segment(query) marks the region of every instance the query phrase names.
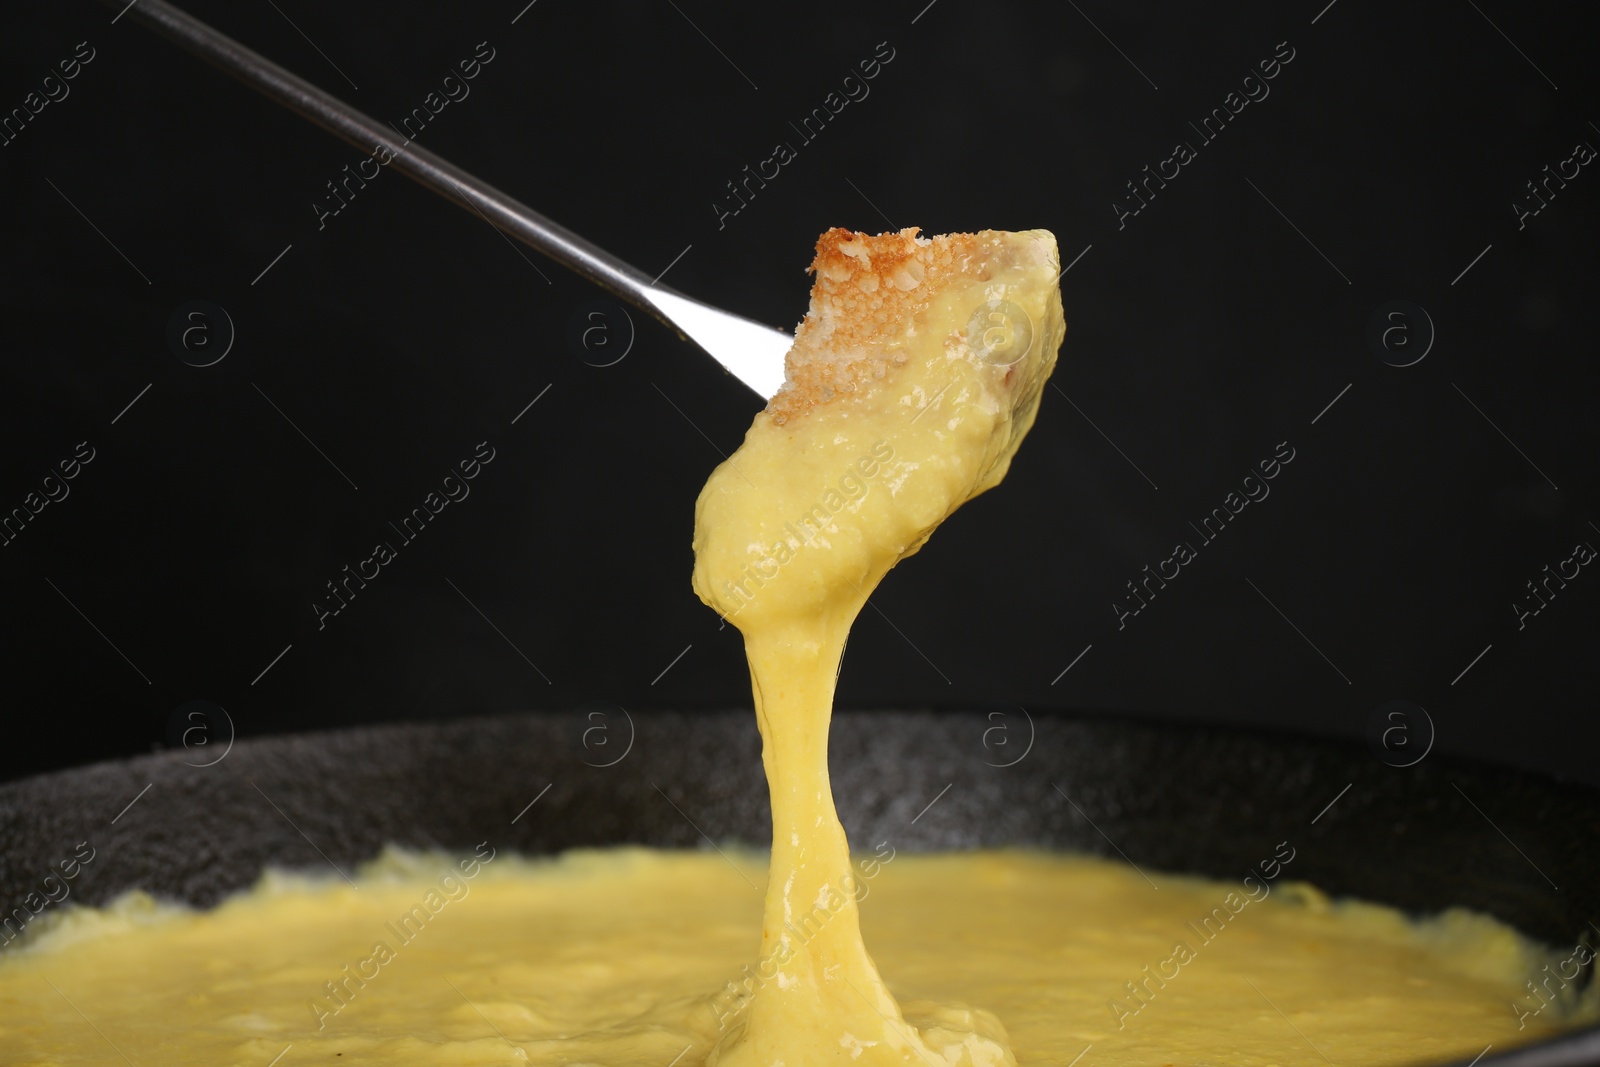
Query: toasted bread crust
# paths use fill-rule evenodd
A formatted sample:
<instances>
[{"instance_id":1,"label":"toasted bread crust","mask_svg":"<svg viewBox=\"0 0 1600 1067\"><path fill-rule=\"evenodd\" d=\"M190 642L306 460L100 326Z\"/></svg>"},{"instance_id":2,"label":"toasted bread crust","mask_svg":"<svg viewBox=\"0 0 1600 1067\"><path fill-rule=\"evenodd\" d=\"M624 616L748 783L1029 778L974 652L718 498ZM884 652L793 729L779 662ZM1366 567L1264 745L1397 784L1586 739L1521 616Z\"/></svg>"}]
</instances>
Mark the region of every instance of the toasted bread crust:
<instances>
[{"instance_id":1,"label":"toasted bread crust","mask_svg":"<svg viewBox=\"0 0 1600 1067\"><path fill-rule=\"evenodd\" d=\"M913 227L894 233L871 235L840 228L830 229L819 238L810 271L815 274L810 309L796 332L795 344L786 357L787 382L766 408L766 414L780 425L838 397L858 391L871 381L885 379L906 357L884 351L884 343L906 337L914 319L952 274L986 278L981 234L954 234L925 238Z\"/></svg>"}]
</instances>

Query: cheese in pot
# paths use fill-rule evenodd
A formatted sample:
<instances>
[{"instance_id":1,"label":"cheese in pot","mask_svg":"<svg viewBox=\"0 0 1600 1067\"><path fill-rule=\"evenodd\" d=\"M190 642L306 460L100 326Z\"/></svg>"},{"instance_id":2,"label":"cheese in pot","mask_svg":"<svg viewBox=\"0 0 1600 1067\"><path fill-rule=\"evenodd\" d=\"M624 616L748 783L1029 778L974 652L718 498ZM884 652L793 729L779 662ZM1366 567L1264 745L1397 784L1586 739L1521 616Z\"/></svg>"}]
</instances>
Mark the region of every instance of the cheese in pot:
<instances>
[{"instance_id":1,"label":"cheese in pot","mask_svg":"<svg viewBox=\"0 0 1600 1067\"><path fill-rule=\"evenodd\" d=\"M698 1067L731 1031L718 1021L747 986L760 1002L774 986L755 946L763 887L766 855L740 850L681 852L610 849L530 862L486 846L466 858L392 851L355 876L356 889L335 876L269 873L255 889L202 913L130 895L107 909L68 908L0 954L0 1066L135 1065L139 1067L269 1067L376 1067L513 1067L517 1064ZM1019 1065L1045 1067L1081 1067L1327 1067L1365 1067L1469 1060L1492 1043L1496 1052L1596 1019L1594 999L1555 1001L1570 949L1553 953L1483 916L1454 911L1419 923L1387 908L1330 900L1292 878L1293 861L1257 900L1241 882L1216 883L1145 869L1159 891L1123 863L1017 850L917 856L874 842L855 859L862 929L875 961L911 1023L929 1027L939 1006L981 1005L1002 1021ZM793 1038L850 1065L853 1047L821 1032ZM1533 977L1547 981L1549 1006L1523 984ZM1250 901L1231 914L1230 892Z\"/></svg>"}]
</instances>

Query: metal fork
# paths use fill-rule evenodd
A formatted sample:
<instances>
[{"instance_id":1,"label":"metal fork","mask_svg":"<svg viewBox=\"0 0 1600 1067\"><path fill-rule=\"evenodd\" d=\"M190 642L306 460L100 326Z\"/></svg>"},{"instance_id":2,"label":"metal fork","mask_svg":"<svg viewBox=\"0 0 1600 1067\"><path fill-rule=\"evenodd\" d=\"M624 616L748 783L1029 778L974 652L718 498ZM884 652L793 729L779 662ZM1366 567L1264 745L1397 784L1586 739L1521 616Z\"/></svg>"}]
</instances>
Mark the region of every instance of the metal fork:
<instances>
[{"instance_id":1,"label":"metal fork","mask_svg":"<svg viewBox=\"0 0 1600 1067\"><path fill-rule=\"evenodd\" d=\"M652 315L694 343L765 400L774 395L784 381L784 357L794 340L788 334L658 285L651 277L508 195L414 143L401 144L386 126L163 0L131 0L122 12L356 147L373 154L382 148L393 154L388 164L459 206L474 209L494 227Z\"/></svg>"}]
</instances>

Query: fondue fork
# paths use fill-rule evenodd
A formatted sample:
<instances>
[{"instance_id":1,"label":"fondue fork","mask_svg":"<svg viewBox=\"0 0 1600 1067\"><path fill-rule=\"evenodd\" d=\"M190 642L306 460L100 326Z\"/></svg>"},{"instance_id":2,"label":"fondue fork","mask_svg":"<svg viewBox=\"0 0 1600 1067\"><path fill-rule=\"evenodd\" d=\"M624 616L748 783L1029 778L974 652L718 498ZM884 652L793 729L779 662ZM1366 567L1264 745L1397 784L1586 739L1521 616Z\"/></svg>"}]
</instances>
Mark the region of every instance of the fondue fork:
<instances>
[{"instance_id":1,"label":"fondue fork","mask_svg":"<svg viewBox=\"0 0 1600 1067\"><path fill-rule=\"evenodd\" d=\"M784 358L794 339L788 334L661 286L656 280L510 196L413 142L401 145L388 127L163 0L115 0L112 6L275 101L363 151L393 153L387 164L453 203L474 210L499 231L556 261L616 296L649 313L709 354L726 370L766 400L776 393L784 380Z\"/></svg>"}]
</instances>

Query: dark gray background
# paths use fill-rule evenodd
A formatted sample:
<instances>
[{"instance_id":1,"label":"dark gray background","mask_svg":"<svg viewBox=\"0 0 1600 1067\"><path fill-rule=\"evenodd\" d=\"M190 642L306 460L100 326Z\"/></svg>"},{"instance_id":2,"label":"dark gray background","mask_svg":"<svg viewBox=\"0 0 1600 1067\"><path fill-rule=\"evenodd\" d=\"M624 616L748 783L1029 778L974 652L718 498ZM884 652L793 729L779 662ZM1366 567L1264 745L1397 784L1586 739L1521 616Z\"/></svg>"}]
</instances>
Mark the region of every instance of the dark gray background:
<instances>
[{"instance_id":1,"label":"dark gray background","mask_svg":"<svg viewBox=\"0 0 1600 1067\"><path fill-rule=\"evenodd\" d=\"M1385 701L1413 700L1431 714L1439 748L1598 781L1592 720L1598 638L1591 567L1520 631L1511 602L1582 540L1600 545L1593 481L1595 183L1591 164L1519 232L1511 203L1579 140L1597 146L1592 24L1552 3L1134 5L913 2L773 8L713 3L226 4L193 0L188 10L380 118L399 119L485 40L497 54L419 141L608 248L686 292L787 327L804 311L812 243L825 227L1051 228L1062 244L1068 339L1037 425L1003 487L965 509L875 595L853 635L839 690L844 706L1051 706L1360 736ZM759 402L702 355L635 312L637 343L616 367L587 367L567 344L569 319L597 291L530 252L527 260L473 216L385 172L319 232L311 204L361 155L103 7L78 0L12 11L0 47L0 110L15 107L84 39L97 56L0 154L4 334L0 511L9 512L85 439L97 458L0 553L4 672L0 778L166 745L174 709L199 698L226 708L240 735L616 701L634 711L748 705L740 642L689 590L692 500L713 464L736 447ZM485 439L497 458L346 610L318 630L312 602ZM1297 458L1145 611L1119 631L1111 604L1283 440ZM896 57L780 177L719 231L713 201L885 40ZM1284 40L1295 60L1124 229L1111 205ZM226 307L238 339L217 366L187 367L166 344L168 317L192 298ZM1425 307L1438 338L1422 363L1388 367L1365 341L1370 316L1393 299Z\"/></svg>"}]
</instances>

